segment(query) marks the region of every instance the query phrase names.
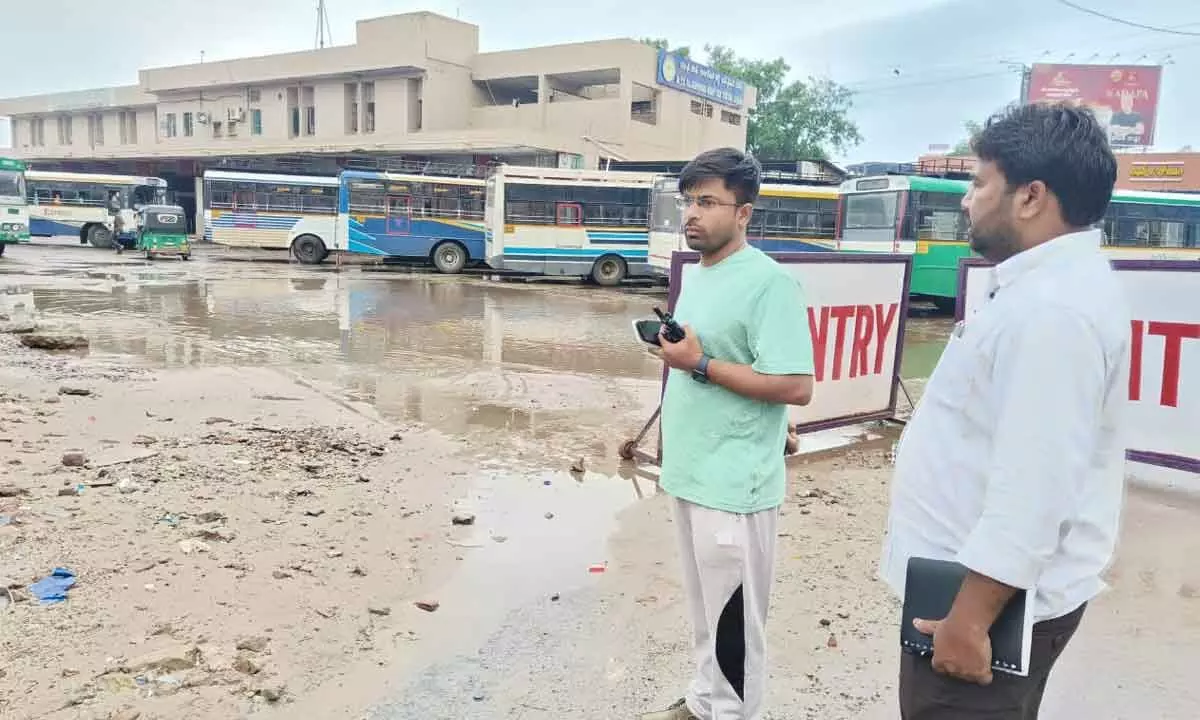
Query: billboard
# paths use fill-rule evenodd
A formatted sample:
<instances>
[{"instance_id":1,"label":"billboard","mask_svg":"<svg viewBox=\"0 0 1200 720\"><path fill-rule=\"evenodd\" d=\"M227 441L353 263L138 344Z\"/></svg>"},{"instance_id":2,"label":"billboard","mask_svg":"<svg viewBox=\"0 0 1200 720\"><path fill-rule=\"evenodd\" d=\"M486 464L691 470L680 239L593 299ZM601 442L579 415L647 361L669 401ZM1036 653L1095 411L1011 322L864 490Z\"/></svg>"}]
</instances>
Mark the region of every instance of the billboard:
<instances>
[{"instance_id":1,"label":"billboard","mask_svg":"<svg viewBox=\"0 0 1200 720\"><path fill-rule=\"evenodd\" d=\"M809 307L796 310L807 314L814 350L814 391L810 405L790 408L790 420L800 433L843 427L873 420L890 418L895 415L912 260L910 254L798 252L769 254L793 275L802 286ZM699 264L698 252L674 252L669 285L669 307L673 311L682 288Z\"/></svg>"},{"instance_id":2,"label":"billboard","mask_svg":"<svg viewBox=\"0 0 1200 720\"><path fill-rule=\"evenodd\" d=\"M660 50L658 55L657 82L661 85L671 88L730 107L740 108L744 106L746 84L742 80L728 75L676 53Z\"/></svg>"},{"instance_id":3,"label":"billboard","mask_svg":"<svg viewBox=\"0 0 1200 720\"><path fill-rule=\"evenodd\" d=\"M1108 131L1110 142L1114 147L1149 146L1153 144L1162 66L1140 66L1033 64L1027 81L1025 102L1064 102L1090 107Z\"/></svg>"},{"instance_id":4,"label":"billboard","mask_svg":"<svg viewBox=\"0 0 1200 720\"><path fill-rule=\"evenodd\" d=\"M1195 430L1200 426L1200 304L1189 301L1200 293L1200 263L1191 261L1116 260L1111 263L1124 283L1132 312L1130 343L1131 359L1128 393L1128 475L1150 485L1200 490L1200 437ZM966 322L987 303L991 266L982 258L969 258L960 262L957 319Z\"/></svg>"}]
</instances>

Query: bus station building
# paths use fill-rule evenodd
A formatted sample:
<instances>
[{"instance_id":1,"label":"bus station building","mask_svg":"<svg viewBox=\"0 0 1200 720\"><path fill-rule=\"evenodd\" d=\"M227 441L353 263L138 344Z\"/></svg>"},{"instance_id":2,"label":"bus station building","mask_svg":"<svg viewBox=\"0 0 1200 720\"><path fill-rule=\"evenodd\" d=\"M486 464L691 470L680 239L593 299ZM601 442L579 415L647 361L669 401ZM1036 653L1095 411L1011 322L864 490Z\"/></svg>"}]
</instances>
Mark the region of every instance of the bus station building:
<instances>
[{"instance_id":1,"label":"bus station building","mask_svg":"<svg viewBox=\"0 0 1200 720\"><path fill-rule=\"evenodd\" d=\"M141 70L134 85L0 100L0 115L12 119L12 154L38 169L164 176L182 204L194 206L196 179L208 168L303 174L332 174L341 168L481 174L493 163L596 169L605 161L680 160L717 146L745 146L747 112L755 106L756 89L689 60L627 38L495 52L479 52L479 27L427 11L359 20L355 44L274 55Z\"/></svg>"}]
</instances>

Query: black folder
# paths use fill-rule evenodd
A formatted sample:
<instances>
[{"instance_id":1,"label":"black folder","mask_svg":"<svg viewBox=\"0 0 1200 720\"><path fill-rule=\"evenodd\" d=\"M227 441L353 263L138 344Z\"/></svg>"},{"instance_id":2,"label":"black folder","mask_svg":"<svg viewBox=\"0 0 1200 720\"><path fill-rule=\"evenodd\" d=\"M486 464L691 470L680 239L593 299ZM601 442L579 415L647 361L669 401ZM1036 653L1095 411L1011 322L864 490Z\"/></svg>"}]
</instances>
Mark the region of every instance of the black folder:
<instances>
[{"instance_id":1,"label":"black folder","mask_svg":"<svg viewBox=\"0 0 1200 720\"><path fill-rule=\"evenodd\" d=\"M933 651L933 638L919 632L913 625L914 617L937 621L946 617L967 573L967 568L957 562L911 557L907 566L900 638L902 650L919 655L931 655ZM1009 601L989 631L993 654L992 669L1021 676L1028 675L1030 649L1032 640L1032 596L1025 590L1018 590Z\"/></svg>"}]
</instances>

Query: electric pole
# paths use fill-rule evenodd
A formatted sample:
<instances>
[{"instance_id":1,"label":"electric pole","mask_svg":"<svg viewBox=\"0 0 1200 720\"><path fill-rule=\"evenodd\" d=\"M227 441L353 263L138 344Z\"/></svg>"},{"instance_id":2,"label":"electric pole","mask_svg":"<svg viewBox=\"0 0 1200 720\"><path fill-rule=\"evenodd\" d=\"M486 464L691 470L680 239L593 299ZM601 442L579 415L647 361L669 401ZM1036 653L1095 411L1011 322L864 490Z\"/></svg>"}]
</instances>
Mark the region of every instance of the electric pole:
<instances>
[{"instance_id":1,"label":"electric pole","mask_svg":"<svg viewBox=\"0 0 1200 720\"><path fill-rule=\"evenodd\" d=\"M316 11L317 15L317 19L316 36L314 44L317 49L323 49L327 41L332 44L331 32L327 12L325 0L318 0Z\"/></svg>"}]
</instances>

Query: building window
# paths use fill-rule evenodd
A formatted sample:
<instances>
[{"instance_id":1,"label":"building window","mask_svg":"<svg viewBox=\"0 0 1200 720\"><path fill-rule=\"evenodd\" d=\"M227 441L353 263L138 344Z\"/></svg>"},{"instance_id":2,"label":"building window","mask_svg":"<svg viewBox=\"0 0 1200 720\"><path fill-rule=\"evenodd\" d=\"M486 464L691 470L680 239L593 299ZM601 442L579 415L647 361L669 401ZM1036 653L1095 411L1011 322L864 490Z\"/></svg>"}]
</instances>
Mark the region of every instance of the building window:
<instances>
[{"instance_id":1,"label":"building window","mask_svg":"<svg viewBox=\"0 0 1200 720\"><path fill-rule=\"evenodd\" d=\"M183 135L186 137L192 137L194 133L194 117L192 112L186 112L182 114L183 122Z\"/></svg>"},{"instance_id":2,"label":"building window","mask_svg":"<svg viewBox=\"0 0 1200 720\"><path fill-rule=\"evenodd\" d=\"M57 117L57 123L58 139L59 145L68 146L72 144L73 117L69 115Z\"/></svg>"},{"instance_id":3,"label":"building window","mask_svg":"<svg viewBox=\"0 0 1200 720\"><path fill-rule=\"evenodd\" d=\"M250 88L247 92L248 103L257 103L261 101L261 93L260 89L254 88Z\"/></svg>"},{"instance_id":4,"label":"building window","mask_svg":"<svg viewBox=\"0 0 1200 720\"><path fill-rule=\"evenodd\" d=\"M37 147L44 146L44 118L34 118L30 120L30 145Z\"/></svg>"},{"instance_id":5,"label":"building window","mask_svg":"<svg viewBox=\"0 0 1200 720\"><path fill-rule=\"evenodd\" d=\"M251 134L257 136L262 135L262 109L254 108L250 110L251 120Z\"/></svg>"},{"instance_id":6,"label":"building window","mask_svg":"<svg viewBox=\"0 0 1200 720\"><path fill-rule=\"evenodd\" d=\"M104 145L104 139L103 116L100 114L90 114L88 117L89 143L92 146L100 146Z\"/></svg>"},{"instance_id":7,"label":"building window","mask_svg":"<svg viewBox=\"0 0 1200 720\"><path fill-rule=\"evenodd\" d=\"M315 135L316 125L315 92L313 87L302 87L302 94L304 118L303 134L309 136Z\"/></svg>"},{"instance_id":8,"label":"building window","mask_svg":"<svg viewBox=\"0 0 1200 720\"><path fill-rule=\"evenodd\" d=\"M174 138L177 134L177 119L175 113L167 113L165 117L163 128L163 135L167 138Z\"/></svg>"},{"instance_id":9,"label":"building window","mask_svg":"<svg viewBox=\"0 0 1200 720\"><path fill-rule=\"evenodd\" d=\"M223 129L222 122L218 121L214 121L210 124L212 125L213 138L221 138L223 135Z\"/></svg>"},{"instance_id":10,"label":"building window","mask_svg":"<svg viewBox=\"0 0 1200 720\"><path fill-rule=\"evenodd\" d=\"M119 141L121 145L137 143L137 128L136 111L127 111L123 110L118 112Z\"/></svg>"},{"instance_id":11,"label":"building window","mask_svg":"<svg viewBox=\"0 0 1200 720\"><path fill-rule=\"evenodd\" d=\"M288 135L291 139L300 136L301 124L301 115L299 105L299 88L292 87L287 89L287 103Z\"/></svg>"},{"instance_id":12,"label":"building window","mask_svg":"<svg viewBox=\"0 0 1200 720\"><path fill-rule=\"evenodd\" d=\"M731 112L723 109L720 116L722 122L732 125L739 126L741 125L741 114Z\"/></svg>"},{"instance_id":13,"label":"building window","mask_svg":"<svg viewBox=\"0 0 1200 720\"><path fill-rule=\"evenodd\" d=\"M345 130L346 134L357 134L359 129L359 120L358 83L344 83L345 107Z\"/></svg>"},{"instance_id":14,"label":"building window","mask_svg":"<svg viewBox=\"0 0 1200 720\"><path fill-rule=\"evenodd\" d=\"M691 112L694 114L711 118L713 114L714 107L709 103L696 100L692 100L690 104Z\"/></svg>"},{"instance_id":15,"label":"building window","mask_svg":"<svg viewBox=\"0 0 1200 720\"><path fill-rule=\"evenodd\" d=\"M371 81L362 82L363 121L362 126L364 133L373 133L375 130L375 83Z\"/></svg>"}]
</instances>

